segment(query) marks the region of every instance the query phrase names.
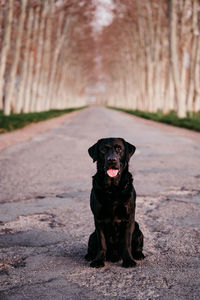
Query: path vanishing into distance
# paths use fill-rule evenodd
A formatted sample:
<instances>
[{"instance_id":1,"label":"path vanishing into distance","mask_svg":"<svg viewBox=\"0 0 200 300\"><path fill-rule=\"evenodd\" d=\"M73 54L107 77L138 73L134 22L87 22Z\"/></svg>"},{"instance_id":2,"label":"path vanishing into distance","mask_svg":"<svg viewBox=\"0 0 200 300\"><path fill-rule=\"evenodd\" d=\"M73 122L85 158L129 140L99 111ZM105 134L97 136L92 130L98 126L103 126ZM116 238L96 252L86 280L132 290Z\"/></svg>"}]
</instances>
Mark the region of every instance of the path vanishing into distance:
<instances>
[{"instance_id":1,"label":"path vanishing into distance","mask_svg":"<svg viewBox=\"0 0 200 300\"><path fill-rule=\"evenodd\" d=\"M30 139L8 147L0 152L0 299L10 300L39 299L71 299L128 299L197 300L200 296L200 262L199 258L200 248L200 134L148 121L120 112L100 107L90 107L79 112L54 129L38 134ZM134 183L137 193L136 219L140 225L145 237L144 253L146 257L144 261L138 262L136 268L126 269L121 267L121 262L107 263L105 267L100 269L90 268L88 262L84 260L89 235L94 229L93 218L89 205L89 197L93 175L96 168L86 150L102 137L122 137L136 146L137 150L130 163L130 170L134 176Z\"/></svg>"}]
</instances>

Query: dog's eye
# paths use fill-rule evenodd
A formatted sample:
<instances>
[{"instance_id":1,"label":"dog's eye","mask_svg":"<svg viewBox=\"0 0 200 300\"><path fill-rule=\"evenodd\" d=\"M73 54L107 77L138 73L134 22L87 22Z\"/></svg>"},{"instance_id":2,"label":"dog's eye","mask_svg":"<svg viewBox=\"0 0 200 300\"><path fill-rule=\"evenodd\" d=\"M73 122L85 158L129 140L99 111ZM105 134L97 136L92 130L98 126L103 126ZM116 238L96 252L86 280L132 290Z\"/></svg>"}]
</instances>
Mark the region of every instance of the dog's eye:
<instances>
[{"instance_id":1,"label":"dog's eye","mask_svg":"<svg viewBox=\"0 0 200 300\"><path fill-rule=\"evenodd\" d=\"M121 146L117 145L116 144L115 148L117 152L121 152L122 150Z\"/></svg>"},{"instance_id":2,"label":"dog's eye","mask_svg":"<svg viewBox=\"0 0 200 300\"><path fill-rule=\"evenodd\" d=\"M109 148L108 146L105 146L103 147L99 150L103 153L104 153L108 152Z\"/></svg>"}]
</instances>

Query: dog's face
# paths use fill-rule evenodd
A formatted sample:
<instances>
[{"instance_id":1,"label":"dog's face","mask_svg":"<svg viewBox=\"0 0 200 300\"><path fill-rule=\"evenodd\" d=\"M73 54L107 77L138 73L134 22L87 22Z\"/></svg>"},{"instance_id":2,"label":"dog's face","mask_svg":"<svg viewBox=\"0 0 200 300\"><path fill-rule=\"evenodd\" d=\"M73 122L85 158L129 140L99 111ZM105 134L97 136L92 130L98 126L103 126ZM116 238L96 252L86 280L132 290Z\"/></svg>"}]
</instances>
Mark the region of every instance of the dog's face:
<instances>
[{"instance_id":1,"label":"dog's face","mask_svg":"<svg viewBox=\"0 0 200 300\"><path fill-rule=\"evenodd\" d=\"M106 175L112 178L119 177L123 170L128 164L128 162L130 158L134 153L136 148L132 145L121 138L106 138L104 139L100 139L98 142L88 149L89 154L93 159L94 162L97 161L97 166L98 170L103 171L104 171Z\"/></svg>"}]
</instances>

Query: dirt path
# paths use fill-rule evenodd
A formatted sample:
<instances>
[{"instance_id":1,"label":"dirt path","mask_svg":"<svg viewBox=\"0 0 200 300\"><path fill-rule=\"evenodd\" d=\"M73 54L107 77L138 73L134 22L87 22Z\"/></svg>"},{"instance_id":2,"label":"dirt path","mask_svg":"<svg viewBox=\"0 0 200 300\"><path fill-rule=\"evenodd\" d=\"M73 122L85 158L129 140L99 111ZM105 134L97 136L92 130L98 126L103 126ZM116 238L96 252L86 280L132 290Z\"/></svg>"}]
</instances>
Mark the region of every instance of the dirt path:
<instances>
[{"instance_id":1,"label":"dirt path","mask_svg":"<svg viewBox=\"0 0 200 300\"><path fill-rule=\"evenodd\" d=\"M4 149L0 154L0 295L0 299L145 299L185 299L198 300L200 293L199 264L200 240L199 230L200 226L199 216L200 196L200 142L196 133L196 139L168 129L119 112L99 107L93 107L82 111L56 128ZM86 150L101 137L120 136L137 146L137 150L131 162L130 170L134 175L134 184L138 195L136 218L145 234L145 260L137 263L137 267L133 269L123 269L120 263L107 263L103 269L92 269L83 257L86 252L88 236L94 227L89 205L89 195L91 187L91 177L95 171L95 167Z\"/></svg>"}]
</instances>

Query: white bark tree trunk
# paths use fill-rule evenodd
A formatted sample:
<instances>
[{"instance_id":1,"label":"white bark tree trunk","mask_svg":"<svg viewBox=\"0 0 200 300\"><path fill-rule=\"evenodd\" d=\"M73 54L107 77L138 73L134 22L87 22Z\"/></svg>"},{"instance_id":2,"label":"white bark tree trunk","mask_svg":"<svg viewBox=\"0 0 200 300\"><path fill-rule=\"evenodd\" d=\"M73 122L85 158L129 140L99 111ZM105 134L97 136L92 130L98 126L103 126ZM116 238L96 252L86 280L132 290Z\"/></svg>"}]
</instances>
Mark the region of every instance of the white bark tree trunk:
<instances>
[{"instance_id":1,"label":"white bark tree trunk","mask_svg":"<svg viewBox=\"0 0 200 300\"><path fill-rule=\"evenodd\" d=\"M24 23L26 15L26 10L27 0L22 0L22 4L20 17L19 24L18 33L17 37L16 42L15 54L11 69L9 81L7 87L7 92L4 110L4 114L7 115L11 114L10 113L12 103L14 108L14 105L16 100L15 83L16 83L17 71L20 59L20 52L21 48L23 31L24 27Z\"/></svg>"},{"instance_id":2,"label":"white bark tree trunk","mask_svg":"<svg viewBox=\"0 0 200 300\"><path fill-rule=\"evenodd\" d=\"M177 0L170 0L170 33L169 37L170 49L170 57L171 69L173 78L175 93L175 95L177 103L177 113L179 117L185 117L186 115L186 106L185 97L183 96L182 89L180 74L180 64L178 51L177 40L177 12L176 8L177 4Z\"/></svg>"},{"instance_id":3,"label":"white bark tree trunk","mask_svg":"<svg viewBox=\"0 0 200 300\"><path fill-rule=\"evenodd\" d=\"M5 87L5 79L6 63L8 54L10 49L11 35L12 26L13 14L13 1L11 0L9 0L8 7L8 15L6 24L4 32L4 38L3 40L1 53L0 60L0 100L1 106L3 106L5 110Z\"/></svg>"},{"instance_id":4,"label":"white bark tree trunk","mask_svg":"<svg viewBox=\"0 0 200 300\"><path fill-rule=\"evenodd\" d=\"M32 34L34 17L33 8L31 7L29 7L28 17L27 23L27 27L25 35L26 40L24 49L24 53L22 69L21 74L21 79L19 87L18 95L17 100L15 111L17 113L21 113L19 112L24 111L24 108L26 100L26 96L28 92L29 88L27 85L28 83L28 75L30 70L29 66L30 58L30 54L31 38Z\"/></svg>"}]
</instances>

